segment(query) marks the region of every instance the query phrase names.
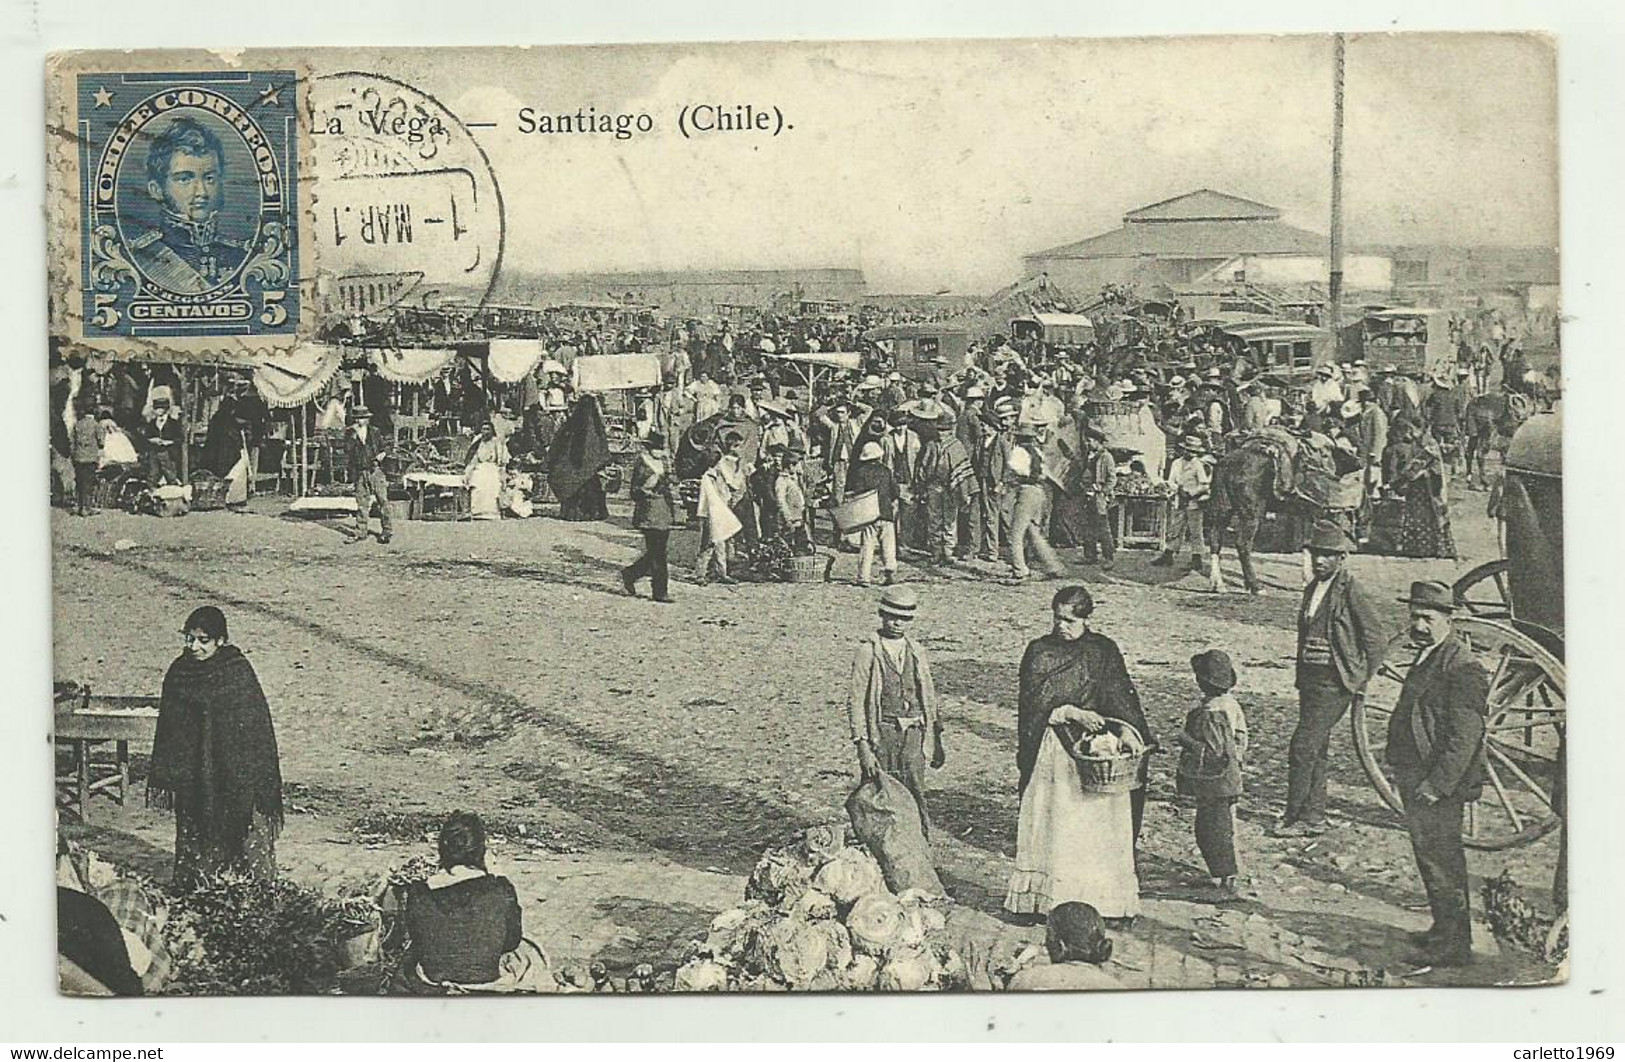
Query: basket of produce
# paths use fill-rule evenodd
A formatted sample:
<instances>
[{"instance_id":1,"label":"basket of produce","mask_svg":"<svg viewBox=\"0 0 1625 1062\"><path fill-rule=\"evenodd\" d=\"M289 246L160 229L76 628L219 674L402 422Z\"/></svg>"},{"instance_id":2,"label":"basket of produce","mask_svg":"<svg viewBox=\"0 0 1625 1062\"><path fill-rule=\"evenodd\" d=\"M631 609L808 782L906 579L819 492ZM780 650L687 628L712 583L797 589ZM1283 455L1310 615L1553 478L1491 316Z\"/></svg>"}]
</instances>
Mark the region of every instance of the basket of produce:
<instances>
[{"instance_id":1,"label":"basket of produce","mask_svg":"<svg viewBox=\"0 0 1625 1062\"><path fill-rule=\"evenodd\" d=\"M1130 723L1107 718L1106 729L1093 733L1086 732L1081 726L1071 723L1059 724L1057 729L1068 752L1076 765L1084 791L1092 793L1116 793L1127 792L1139 787L1140 766L1146 754L1143 739ZM1123 740L1124 734L1133 734L1133 746Z\"/></svg>"},{"instance_id":2,"label":"basket of produce","mask_svg":"<svg viewBox=\"0 0 1625 1062\"><path fill-rule=\"evenodd\" d=\"M841 502L830 507L829 512L838 531L843 535L856 532L878 521L880 516L880 508L878 492L868 491L858 494L849 496Z\"/></svg>"},{"instance_id":3,"label":"basket of produce","mask_svg":"<svg viewBox=\"0 0 1625 1062\"><path fill-rule=\"evenodd\" d=\"M833 557L822 553L815 553L810 555L788 557L784 566L784 581L792 583L809 583L826 581L830 569L833 563Z\"/></svg>"},{"instance_id":4,"label":"basket of produce","mask_svg":"<svg viewBox=\"0 0 1625 1062\"><path fill-rule=\"evenodd\" d=\"M208 472L200 472L191 479L192 494L190 508L194 511L211 511L225 508L226 500L231 480L218 477Z\"/></svg>"}]
</instances>

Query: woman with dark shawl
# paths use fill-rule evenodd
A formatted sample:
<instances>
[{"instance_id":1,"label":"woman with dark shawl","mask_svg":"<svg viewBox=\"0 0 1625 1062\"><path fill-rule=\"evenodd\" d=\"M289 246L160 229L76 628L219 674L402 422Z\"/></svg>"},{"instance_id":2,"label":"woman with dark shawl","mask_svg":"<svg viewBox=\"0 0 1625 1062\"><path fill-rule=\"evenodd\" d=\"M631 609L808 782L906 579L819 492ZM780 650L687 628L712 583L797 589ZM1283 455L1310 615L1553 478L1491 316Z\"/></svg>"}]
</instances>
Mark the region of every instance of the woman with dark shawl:
<instances>
[{"instance_id":1,"label":"woman with dark shawl","mask_svg":"<svg viewBox=\"0 0 1625 1062\"><path fill-rule=\"evenodd\" d=\"M593 395L580 397L569 412L550 445L548 457L548 479L551 490L560 503L559 518L568 521L607 520L607 504L603 485L599 474L613 459L598 401Z\"/></svg>"},{"instance_id":2,"label":"woman with dark shawl","mask_svg":"<svg viewBox=\"0 0 1625 1062\"><path fill-rule=\"evenodd\" d=\"M1019 814L1016 867L1005 902L1006 909L1019 915L1043 915L1060 902L1088 902L1110 919L1131 918L1138 913L1138 887L1134 863L1134 847L1143 813L1145 766L1141 765L1140 787L1129 793L1084 792L1076 765L1066 749L1063 727L1080 728L1091 735L1106 731L1109 720L1130 724L1138 736L1124 732L1119 735L1130 752L1154 742L1135 688L1116 643L1087 627L1094 603L1085 586L1062 587L1052 601L1054 630L1029 644L1020 667L1018 731Z\"/></svg>"},{"instance_id":3,"label":"woman with dark shawl","mask_svg":"<svg viewBox=\"0 0 1625 1062\"><path fill-rule=\"evenodd\" d=\"M217 607L196 608L184 625L185 650L170 666L163 683L147 789L148 806L174 810L176 821L176 851L173 884L183 889L204 874L228 868L268 877L275 872L274 840L283 823L280 765L269 707L252 665L238 647L229 643L226 619Z\"/></svg>"}]
</instances>

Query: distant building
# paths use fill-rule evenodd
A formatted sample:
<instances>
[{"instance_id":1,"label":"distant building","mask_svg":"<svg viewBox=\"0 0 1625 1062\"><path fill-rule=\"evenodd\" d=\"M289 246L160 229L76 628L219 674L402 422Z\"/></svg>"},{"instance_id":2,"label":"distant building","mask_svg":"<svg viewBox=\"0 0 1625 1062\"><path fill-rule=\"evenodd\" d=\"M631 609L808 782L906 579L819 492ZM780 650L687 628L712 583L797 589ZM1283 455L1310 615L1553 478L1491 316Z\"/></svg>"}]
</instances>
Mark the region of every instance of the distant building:
<instances>
[{"instance_id":1,"label":"distant building","mask_svg":"<svg viewBox=\"0 0 1625 1062\"><path fill-rule=\"evenodd\" d=\"M709 314L717 305L768 308L781 296L792 295L799 300L841 302L858 301L866 291L866 280L860 269L819 268L775 270L695 270L691 271L504 275L492 297L495 301L545 305L574 300L588 301L621 300L627 298L676 314Z\"/></svg>"},{"instance_id":2,"label":"distant building","mask_svg":"<svg viewBox=\"0 0 1625 1062\"><path fill-rule=\"evenodd\" d=\"M1122 228L1023 257L1027 276L1046 274L1058 288L1077 293L1093 293L1111 283L1139 287L1245 283L1264 286L1295 286L1326 281L1328 270L1328 237L1283 223L1279 208L1205 188L1125 213ZM1345 288L1387 292L1393 285L1393 262L1381 254L1347 254L1344 258Z\"/></svg>"}]
</instances>

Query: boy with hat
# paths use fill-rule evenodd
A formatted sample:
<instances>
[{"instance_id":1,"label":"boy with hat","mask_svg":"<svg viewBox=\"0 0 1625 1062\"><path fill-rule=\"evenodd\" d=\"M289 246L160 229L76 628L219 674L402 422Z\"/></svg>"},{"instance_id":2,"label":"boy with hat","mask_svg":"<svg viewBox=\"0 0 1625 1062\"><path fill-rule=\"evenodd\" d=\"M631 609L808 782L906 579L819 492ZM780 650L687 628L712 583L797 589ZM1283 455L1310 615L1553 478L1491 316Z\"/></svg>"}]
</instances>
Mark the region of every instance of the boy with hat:
<instances>
[{"instance_id":1,"label":"boy with hat","mask_svg":"<svg viewBox=\"0 0 1625 1062\"><path fill-rule=\"evenodd\" d=\"M152 399L153 415L145 439L147 446L147 474L150 485L157 486L169 483L182 483L178 463L185 436L184 429L178 416L174 414L170 398L160 395Z\"/></svg>"},{"instance_id":2,"label":"boy with hat","mask_svg":"<svg viewBox=\"0 0 1625 1062\"><path fill-rule=\"evenodd\" d=\"M940 715L930 664L925 649L905 632L919 610L918 594L909 587L888 587L879 603L879 630L860 643L853 662L847 705L848 728L857 753L862 781L874 781L882 771L902 782L918 802L922 826L929 838L929 821L924 786L926 762L939 769L945 761Z\"/></svg>"},{"instance_id":3,"label":"boy with hat","mask_svg":"<svg viewBox=\"0 0 1625 1062\"><path fill-rule=\"evenodd\" d=\"M1082 447L1078 464L1078 481L1082 502L1081 511L1083 560L1090 564L1100 562L1104 570L1111 570L1115 560L1115 542L1110 514L1116 482L1116 460L1108 447L1106 433L1097 426L1087 425L1081 432Z\"/></svg>"},{"instance_id":4,"label":"boy with hat","mask_svg":"<svg viewBox=\"0 0 1625 1062\"><path fill-rule=\"evenodd\" d=\"M1413 581L1409 595L1399 600L1409 608L1409 640L1416 653L1388 727L1386 759L1398 784L1415 859L1426 891L1434 924L1426 931L1410 935L1420 950L1419 961L1435 967L1458 966L1471 962L1470 888L1462 837L1464 806L1479 797L1485 779L1484 740L1489 678L1465 641L1452 630L1452 615L1456 607L1450 587L1442 582Z\"/></svg>"},{"instance_id":5,"label":"boy with hat","mask_svg":"<svg viewBox=\"0 0 1625 1062\"><path fill-rule=\"evenodd\" d=\"M357 406L351 412L352 425L346 432L348 461L355 492L356 518L355 528L348 540L351 544L362 542L369 536L370 514L373 503L377 502L380 514L380 543L387 544L391 541L391 519L387 479L381 464L386 449L382 436L371 424L371 411L364 406Z\"/></svg>"},{"instance_id":6,"label":"boy with hat","mask_svg":"<svg viewBox=\"0 0 1625 1062\"><path fill-rule=\"evenodd\" d=\"M1316 836L1326 831L1327 755L1332 732L1357 695L1362 694L1381 662L1387 641L1378 615L1368 595L1345 567L1345 557L1356 548L1347 531L1336 522L1317 522L1307 543L1313 578L1305 589L1299 610L1295 684L1298 691L1299 717L1289 745L1289 780L1286 806L1275 836Z\"/></svg>"},{"instance_id":7,"label":"boy with hat","mask_svg":"<svg viewBox=\"0 0 1625 1062\"><path fill-rule=\"evenodd\" d=\"M1241 765L1247 745L1247 727L1241 707L1232 693L1237 677L1227 653L1211 648L1192 657L1191 666L1202 697L1186 718L1179 740L1182 750L1176 776L1177 793L1196 799L1195 836L1219 900L1235 899L1238 868L1234 842L1234 805L1242 791Z\"/></svg>"},{"instance_id":8,"label":"boy with hat","mask_svg":"<svg viewBox=\"0 0 1625 1062\"><path fill-rule=\"evenodd\" d=\"M1212 470L1205 441L1198 434L1188 434L1180 442L1180 454L1169 466L1168 481L1176 490L1171 509L1169 530L1163 553L1151 563L1156 566L1173 566L1178 551L1188 542L1190 546L1190 571L1204 571L1208 568L1204 509L1211 492Z\"/></svg>"},{"instance_id":9,"label":"boy with hat","mask_svg":"<svg viewBox=\"0 0 1625 1062\"><path fill-rule=\"evenodd\" d=\"M107 434L88 395L81 394L75 401L75 418L70 435L70 455L74 470L76 516L87 517L92 514L97 480Z\"/></svg>"}]
</instances>

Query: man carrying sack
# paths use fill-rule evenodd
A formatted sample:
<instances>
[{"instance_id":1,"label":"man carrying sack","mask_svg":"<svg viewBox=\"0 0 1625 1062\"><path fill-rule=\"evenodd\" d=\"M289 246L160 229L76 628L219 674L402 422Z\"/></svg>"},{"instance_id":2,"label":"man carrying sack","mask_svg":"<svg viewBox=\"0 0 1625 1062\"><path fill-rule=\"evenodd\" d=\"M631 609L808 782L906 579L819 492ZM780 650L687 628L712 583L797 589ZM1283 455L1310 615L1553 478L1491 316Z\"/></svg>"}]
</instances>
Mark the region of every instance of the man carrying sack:
<instances>
[{"instance_id":1,"label":"man carrying sack","mask_svg":"<svg viewBox=\"0 0 1625 1062\"><path fill-rule=\"evenodd\" d=\"M860 773L864 783L876 782L883 772L903 783L918 804L922 830L930 836L924 783L927 762L939 769L945 761L937 697L925 649L904 632L919 610L918 595L909 587L899 586L886 589L879 604L880 629L859 644L853 663L847 708L850 733L857 750Z\"/></svg>"},{"instance_id":2,"label":"man carrying sack","mask_svg":"<svg viewBox=\"0 0 1625 1062\"><path fill-rule=\"evenodd\" d=\"M1455 606L1450 588L1445 583L1417 581L1401 602L1409 607L1409 637L1417 656L1407 675L1388 729L1386 759L1393 771L1404 806L1405 821L1434 922L1428 930L1409 935L1420 950L1418 961L1436 967L1462 966L1471 961L1470 888L1462 836L1465 805L1479 797L1485 778L1484 741L1489 679L1463 639L1453 632L1451 619Z\"/></svg>"}]
</instances>

